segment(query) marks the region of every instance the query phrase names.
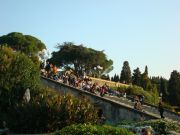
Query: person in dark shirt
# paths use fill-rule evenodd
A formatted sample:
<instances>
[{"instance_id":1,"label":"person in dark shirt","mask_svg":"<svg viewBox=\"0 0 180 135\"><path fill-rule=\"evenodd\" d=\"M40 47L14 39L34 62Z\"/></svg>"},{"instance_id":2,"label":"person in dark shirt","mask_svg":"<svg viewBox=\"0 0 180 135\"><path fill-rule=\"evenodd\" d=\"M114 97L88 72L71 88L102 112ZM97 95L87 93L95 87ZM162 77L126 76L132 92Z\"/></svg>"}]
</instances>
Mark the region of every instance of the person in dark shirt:
<instances>
[{"instance_id":1,"label":"person in dark shirt","mask_svg":"<svg viewBox=\"0 0 180 135\"><path fill-rule=\"evenodd\" d=\"M159 110L161 118L165 119L163 118L165 118L163 115L164 112L163 103L161 100L159 103Z\"/></svg>"}]
</instances>

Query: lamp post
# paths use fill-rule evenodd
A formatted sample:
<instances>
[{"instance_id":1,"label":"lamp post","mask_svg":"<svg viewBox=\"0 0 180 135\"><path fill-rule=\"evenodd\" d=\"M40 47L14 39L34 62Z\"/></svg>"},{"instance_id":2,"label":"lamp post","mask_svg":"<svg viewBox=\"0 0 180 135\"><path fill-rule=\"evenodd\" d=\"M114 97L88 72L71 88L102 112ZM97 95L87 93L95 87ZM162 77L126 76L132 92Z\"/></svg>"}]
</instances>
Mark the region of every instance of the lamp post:
<instances>
[{"instance_id":1,"label":"lamp post","mask_svg":"<svg viewBox=\"0 0 180 135\"><path fill-rule=\"evenodd\" d=\"M160 100L162 101L163 98L162 97L163 95L161 91L160 94Z\"/></svg>"}]
</instances>

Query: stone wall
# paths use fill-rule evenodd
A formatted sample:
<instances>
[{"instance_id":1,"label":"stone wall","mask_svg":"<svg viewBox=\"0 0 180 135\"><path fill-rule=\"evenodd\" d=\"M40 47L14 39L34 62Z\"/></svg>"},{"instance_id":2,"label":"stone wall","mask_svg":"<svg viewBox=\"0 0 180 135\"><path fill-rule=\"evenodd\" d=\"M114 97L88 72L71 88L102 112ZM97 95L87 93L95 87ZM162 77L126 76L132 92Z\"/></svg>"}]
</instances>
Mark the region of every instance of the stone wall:
<instances>
[{"instance_id":1,"label":"stone wall","mask_svg":"<svg viewBox=\"0 0 180 135\"><path fill-rule=\"evenodd\" d=\"M108 122L110 123L114 123L114 124L119 122L122 120L132 120L139 121L143 118L142 117L146 120L153 119L158 119L155 116L142 112L136 110L131 107L124 105L126 104L122 104L119 102L111 101L111 100L105 97L101 97L92 93L90 93L86 91L74 88L74 87L69 86L62 83L57 82L47 78L41 77L42 82L49 87L54 89L58 91L61 94L70 94L78 98L86 98L99 109L103 110L103 114Z\"/></svg>"}]
</instances>

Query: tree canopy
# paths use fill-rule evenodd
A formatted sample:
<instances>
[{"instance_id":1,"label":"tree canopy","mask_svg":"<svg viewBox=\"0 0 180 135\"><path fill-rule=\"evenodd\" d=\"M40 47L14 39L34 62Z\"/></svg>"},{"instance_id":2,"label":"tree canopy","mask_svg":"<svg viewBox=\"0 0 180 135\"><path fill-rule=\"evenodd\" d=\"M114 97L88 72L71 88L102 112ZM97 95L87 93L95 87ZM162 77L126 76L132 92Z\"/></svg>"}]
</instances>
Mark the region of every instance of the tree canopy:
<instances>
[{"instance_id":1,"label":"tree canopy","mask_svg":"<svg viewBox=\"0 0 180 135\"><path fill-rule=\"evenodd\" d=\"M15 32L11 32L13 33L10 33L6 35L0 37L0 45L4 45L5 44L12 48L13 48L13 50L21 51L22 52L26 54L31 55L38 52L38 51L42 51L41 50L46 48L44 43L42 42L38 39L37 38L30 35L24 35L21 33Z\"/></svg>"},{"instance_id":2,"label":"tree canopy","mask_svg":"<svg viewBox=\"0 0 180 135\"><path fill-rule=\"evenodd\" d=\"M10 48L2 46L0 46L0 108L3 107L3 109L4 109L13 104L15 104L19 101L22 100L22 97L26 89L28 88L31 90L35 90L37 86L38 86L40 82L39 73L39 67L33 63L31 59L30 59L25 55L19 52L12 52L14 51Z\"/></svg>"},{"instance_id":3,"label":"tree canopy","mask_svg":"<svg viewBox=\"0 0 180 135\"><path fill-rule=\"evenodd\" d=\"M113 68L112 63L113 65L113 61L109 59L108 61L106 54L105 55L104 51L98 51L91 48L88 48L82 45L75 45L74 43L70 42L65 42L62 44L58 44L57 48L60 50L52 53L52 57L50 60L50 62L57 65L58 66L69 67L73 68L76 73L81 74L84 72L89 75L95 75L93 74L99 75L110 72Z\"/></svg>"}]
</instances>

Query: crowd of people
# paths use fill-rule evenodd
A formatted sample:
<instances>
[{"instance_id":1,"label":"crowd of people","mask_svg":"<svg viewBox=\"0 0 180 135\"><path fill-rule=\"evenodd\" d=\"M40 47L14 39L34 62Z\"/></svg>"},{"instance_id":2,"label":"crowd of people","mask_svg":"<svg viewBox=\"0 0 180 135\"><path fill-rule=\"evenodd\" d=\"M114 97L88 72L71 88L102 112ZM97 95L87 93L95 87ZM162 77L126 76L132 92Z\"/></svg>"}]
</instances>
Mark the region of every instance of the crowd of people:
<instances>
[{"instance_id":1,"label":"crowd of people","mask_svg":"<svg viewBox=\"0 0 180 135\"><path fill-rule=\"evenodd\" d=\"M42 75L48 78L55 80L55 81L63 83L76 88L83 90L88 91L95 94L99 94L101 96L105 96L103 95L108 94L110 96L118 96L123 94L117 91L112 90L105 82L104 85L99 85L98 83L91 81L93 80L88 77L84 76L76 76L71 70L62 72L58 72L57 67L54 65L47 62L46 66L42 66L41 64L41 75ZM126 97L126 94L122 95Z\"/></svg>"}]
</instances>

